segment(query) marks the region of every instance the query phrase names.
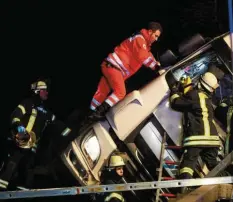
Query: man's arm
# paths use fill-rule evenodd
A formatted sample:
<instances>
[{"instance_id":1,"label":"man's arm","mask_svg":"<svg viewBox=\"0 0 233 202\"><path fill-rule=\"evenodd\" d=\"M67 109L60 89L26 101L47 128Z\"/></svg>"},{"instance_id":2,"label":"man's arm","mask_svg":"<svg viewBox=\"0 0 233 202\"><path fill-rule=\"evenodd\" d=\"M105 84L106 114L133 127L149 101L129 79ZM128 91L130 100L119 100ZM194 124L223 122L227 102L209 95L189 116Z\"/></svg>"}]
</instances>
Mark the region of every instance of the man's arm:
<instances>
[{"instance_id":1,"label":"man's arm","mask_svg":"<svg viewBox=\"0 0 233 202\"><path fill-rule=\"evenodd\" d=\"M155 70L156 66L159 66L160 64L160 63L156 61L153 55L149 50L146 44L146 41L141 37L136 37L133 42L134 49L133 54L134 57L145 66L151 68L153 70Z\"/></svg>"},{"instance_id":2,"label":"man's arm","mask_svg":"<svg viewBox=\"0 0 233 202\"><path fill-rule=\"evenodd\" d=\"M31 110L30 103L28 100L25 100L21 102L15 109L12 113L11 116L11 125L12 129L18 131L16 132L20 132L19 130L23 130L23 125L21 121L21 120L26 113L29 113L30 108ZM22 132L24 131L20 131Z\"/></svg>"},{"instance_id":3,"label":"man's arm","mask_svg":"<svg viewBox=\"0 0 233 202\"><path fill-rule=\"evenodd\" d=\"M173 87L172 91L171 89L170 100L169 98L170 102L170 105L173 110L179 111L181 112L190 111L192 107L192 103L193 104L190 99L188 99L191 95L192 97L192 92L186 94L186 96L183 96L179 91L177 86L175 87Z\"/></svg>"}]
</instances>

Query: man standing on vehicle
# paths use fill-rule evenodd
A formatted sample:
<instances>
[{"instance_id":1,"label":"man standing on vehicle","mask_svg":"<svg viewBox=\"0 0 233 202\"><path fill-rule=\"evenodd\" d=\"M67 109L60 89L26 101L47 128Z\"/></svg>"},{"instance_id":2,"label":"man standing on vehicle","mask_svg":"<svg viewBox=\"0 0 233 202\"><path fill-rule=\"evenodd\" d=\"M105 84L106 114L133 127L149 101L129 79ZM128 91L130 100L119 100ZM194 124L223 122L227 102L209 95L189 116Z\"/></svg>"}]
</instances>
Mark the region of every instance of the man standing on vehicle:
<instances>
[{"instance_id":1,"label":"man standing on vehicle","mask_svg":"<svg viewBox=\"0 0 233 202\"><path fill-rule=\"evenodd\" d=\"M10 189L15 189L16 178L17 174L25 181L28 186L30 186L31 180L28 176L32 177L33 174L31 173L35 162L35 154L37 150L38 144L42 136L44 130L47 125L55 120L55 116L45 107L44 103L48 98L48 80L39 80L31 85L31 89L33 94L31 97L24 100L16 107L11 116L11 131L12 135L10 143L11 147L9 153L9 158L3 172L0 177L1 186Z\"/></svg>"},{"instance_id":2,"label":"man standing on vehicle","mask_svg":"<svg viewBox=\"0 0 233 202\"><path fill-rule=\"evenodd\" d=\"M113 154L110 158L107 166L105 170L104 169L101 175L101 184L105 185L110 184L118 184L123 183L122 178L124 173L123 168L125 165L123 158L121 156ZM125 200L121 192L106 192L103 194L98 194L97 201L99 202L103 201L104 202L125 202Z\"/></svg>"},{"instance_id":3,"label":"man standing on vehicle","mask_svg":"<svg viewBox=\"0 0 233 202\"><path fill-rule=\"evenodd\" d=\"M193 177L194 170L196 166L198 157L201 156L202 160L206 163L208 169L212 170L218 163L216 158L218 154L218 149L220 145L220 140L216 128L214 124L214 114L212 104L212 95L217 87L219 86L217 79L212 73L208 72L201 76L198 82L197 86L184 94L179 91L179 85L175 85L171 90L170 99L170 104L172 109L179 111L184 113L184 136L183 145L185 149L183 161L181 162L179 174L179 179L189 179Z\"/></svg>"},{"instance_id":4,"label":"man standing on vehicle","mask_svg":"<svg viewBox=\"0 0 233 202\"><path fill-rule=\"evenodd\" d=\"M89 114L89 119L96 121L104 118L105 114L109 109L111 107L125 97L126 93L125 84L125 80L127 79L137 72L141 66L145 66L154 70L159 70L160 63L156 61L151 51L151 46L154 42L158 40L162 32L162 28L160 24L156 22L149 22L147 29L141 29L139 33L137 33L123 41L120 45L114 48L114 52L110 53L101 65L101 68L103 75L100 80L97 90L91 102L90 108L92 112ZM160 70L160 74L164 72L163 70Z\"/></svg>"}]
</instances>

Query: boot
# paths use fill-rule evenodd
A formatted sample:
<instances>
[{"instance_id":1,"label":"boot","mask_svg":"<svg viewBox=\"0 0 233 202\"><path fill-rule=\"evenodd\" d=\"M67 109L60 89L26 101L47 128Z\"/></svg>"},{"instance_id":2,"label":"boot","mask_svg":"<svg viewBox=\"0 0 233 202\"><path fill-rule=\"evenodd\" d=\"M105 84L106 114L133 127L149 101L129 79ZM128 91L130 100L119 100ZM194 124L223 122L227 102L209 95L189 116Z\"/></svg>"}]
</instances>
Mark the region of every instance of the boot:
<instances>
[{"instance_id":1,"label":"boot","mask_svg":"<svg viewBox=\"0 0 233 202\"><path fill-rule=\"evenodd\" d=\"M101 105L96 108L96 111L93 111L93 112L89 114L88 119L92 120L93 121L98 121L104 119L105 117L106 112L112 107L106 102L103 102Z\"/></svg>"},{"instance_id":2,"label":"boot","mask_svg":"<svg viewBox=\"0 0 233 202\"><path fill-rule=\"evenodd\" d=\"M91 124L93 124L93 123L101 120L105 118L105 116L106 112L112 107L108 104L109 103L103 102L100 106L96 108L96 111L90 110L87 115L85 119L81 122L79 129L79 133L80 132Z\"/></svg>"},{"instance_id":3,"label":"boot","mask_svg":"<svg viewBox=\"0 0 233 202\"><path fill-rule=\"evenodd\" d=\"M181 195L182 194L186 194L190 192L189 187L181 187L180 190Z\"/></svg>"},{"instance_id":4,"label":"boot","mask_svg":"<svg viewBox=\"0 0 233 202\"><path fill-rule=\"evenodd\" d=\"M183 194L185 194L191 192L191 191L190 187L182 187L178 188L178 193ZM192 175L188 173L183 173L179 175L178 179L192 179Z\"/></svg>"}]
</instances>

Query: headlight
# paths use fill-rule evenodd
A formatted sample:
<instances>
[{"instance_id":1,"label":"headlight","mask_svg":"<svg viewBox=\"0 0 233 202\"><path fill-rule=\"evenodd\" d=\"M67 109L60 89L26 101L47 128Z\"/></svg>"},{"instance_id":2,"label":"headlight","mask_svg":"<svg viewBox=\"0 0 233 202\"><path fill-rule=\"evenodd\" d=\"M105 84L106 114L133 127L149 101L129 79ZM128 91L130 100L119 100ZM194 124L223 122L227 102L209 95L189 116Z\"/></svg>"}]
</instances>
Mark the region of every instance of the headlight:
<instances>
[{"instance_id":1,"label":"headlight","mask_svg":"<svg viewBox=\"0 0 233 202\"><path fill-rule=\"evenodd\" d=\"M86 157L88 161L91 168L93 168L96 164L100 156L101 148L100 150L100 145L96 135L94 134L94 130L91 130L85 137L82 143L82 151Z\"/></svg>"},{"instance_id":2,"label":"headlight","mask_svg":"<svg viewBox=\"0 0 233 202\"><path fill-rule=\"evenodd\" d=\"M79 174L82 178L86 177L87 173L85 169L84 169L82 165L74 153L73 150L70 150L69 154L69 158L74 167L76 168Z\"/></svg>"}]
</instances>

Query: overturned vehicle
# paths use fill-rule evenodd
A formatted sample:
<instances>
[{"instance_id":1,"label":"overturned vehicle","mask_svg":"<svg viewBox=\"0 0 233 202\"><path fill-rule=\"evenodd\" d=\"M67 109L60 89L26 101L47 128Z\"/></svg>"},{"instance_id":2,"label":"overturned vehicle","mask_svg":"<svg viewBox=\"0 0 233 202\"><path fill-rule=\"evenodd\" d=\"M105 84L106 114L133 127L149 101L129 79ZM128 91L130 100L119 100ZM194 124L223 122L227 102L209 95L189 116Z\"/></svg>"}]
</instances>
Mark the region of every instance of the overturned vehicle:
<instances>
[{"instance_id":1,"label":"overturned vehicle","mask_svg":"<svg viewBox=\"0 0 233 202\"><path fill-rule=\"evenodd\" d=\"M232 89L232 74L230 56L231 55L230 40L230 35L226 33L206 43L202 37L198 35L180 46L180 57L175 57L171 51L167 51L161 58L167 64L169 60L177 62L169 68L166 72L153 80L139 90L135 90L130 93L106 114L106 119L86 126L84 130L73 138L59 156L59 165L63 164L62 175L65 176L64 170L81 185L91 185L99 183L101 171L107 164L109 157L116 152L121 153L125 160L126 166L126 173L125 178L126 182L152 181L158 179L158 174L156 171L159 167L162 142L164 133L168 134L165 145L178 146L182 146L183 135L182 114L171 109L169 105L169 89L178 81L182 78L191 78L194 85L198 80L200 75L207 71L212 71L219 79L220 86L213 97L213 107L215 108L221 100L233 94ZM172 163L163 165L164 175L172 179L176 178L179 164L182 156L182 149L175 150L169 149L165 149L163 157L165 161L174 162ZM222 146L219 150L219 162L224 156L224 149L226 134L226 129L219 120L215 119L215 123L222 142ZM198 177L203 177L209 172L204 163L199 159L195 175ZM151 194L147 194L148 201L152 201L155 194L150 191ZM161 190L168 193L170 190ZM68 134L65 138L69 138L69 132Z\"/></svg>"}]
</instances>

